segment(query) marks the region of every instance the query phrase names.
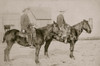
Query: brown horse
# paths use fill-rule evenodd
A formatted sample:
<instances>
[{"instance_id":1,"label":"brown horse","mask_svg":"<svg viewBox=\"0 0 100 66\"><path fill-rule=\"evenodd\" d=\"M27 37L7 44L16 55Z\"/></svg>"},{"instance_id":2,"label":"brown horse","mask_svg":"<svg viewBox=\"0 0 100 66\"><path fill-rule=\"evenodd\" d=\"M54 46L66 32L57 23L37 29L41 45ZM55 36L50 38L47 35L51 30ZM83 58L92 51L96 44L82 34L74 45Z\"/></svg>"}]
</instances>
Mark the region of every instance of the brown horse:
<instances>
[{"instance_id":1,"label":"brown horse","mask_svg":"<svg viewBox=\"0 0 100 66\"><path fill-rule=\"evenodd\" d=\"M69 30L70 30L70 34L64 37L64 39L63 39L64 41L61 41L59 40L59 37L58 37L58 41L60 41L60 42L64 42L64 43L70 43L70 58L76 59L74 58L73 51L74 51L74 46L77 40L77 41L79 36L83 32L84 29L87 33L91 33L92 30L91 30L90 26L87 20L84 20L77 24L69 27L70 28ZM48 51L47 51L50 44L50 42L47 44L48 46L45 48L47 50L45 51L46 55L48 55ZM62 36L64 35L62 34ZM67 40L67 42L65 42ZM61 36L60 36L61 37ZM61 38L60 38L61 39Z\"/></svg>"},{"instance_id":2,"label":"brown horse","mask_svg":"<svg viewBox=\"0 0 100 66\"><path fill-rule=\"evenodd\" d=\"M33 47L34 45L36 49L35 54L35 60L36 64L39 63L39 54L41 46L45 43L43 42L46 42L45 47L45 51L46 53L49 43L51 42L55 35L56 35L60 32L57 32L60 30L57 23L54 22L53 24L50 24L44 27L36 29L36 39L38 40L31 39L33 40L32 44L33 42ZM4 51L4 61L9 61L10 60L9 57L9 53L11 49L11 48L15 42L16 40L17 42L17 43L23 46L30 46L26 40L26 38L24 37L22 37L18 34L20 34L19 30L13 29L8 31L7 31L4 36L3 42L6 41L7 45L6 49ZM47 53L44 54L47 55Z\"/></svg>"},{"instance_id":3,"label":"brown horse","mask_svg":"<svg viewBox=\"0 0 100 66\"><path fill-rule=\"evenodd\" d=\"M16 29L12 29L12 30L7 31L4 36L3 39L3 44L6 40L7 46L4 51L4 61L10 61L9 56L10 51L12 47L15 42L15 41L19 44L26 47L29 46L30 46L26 40L26 38L24 37L22 37L19 35L20 31Z\"/></svg>"}]
</instances>

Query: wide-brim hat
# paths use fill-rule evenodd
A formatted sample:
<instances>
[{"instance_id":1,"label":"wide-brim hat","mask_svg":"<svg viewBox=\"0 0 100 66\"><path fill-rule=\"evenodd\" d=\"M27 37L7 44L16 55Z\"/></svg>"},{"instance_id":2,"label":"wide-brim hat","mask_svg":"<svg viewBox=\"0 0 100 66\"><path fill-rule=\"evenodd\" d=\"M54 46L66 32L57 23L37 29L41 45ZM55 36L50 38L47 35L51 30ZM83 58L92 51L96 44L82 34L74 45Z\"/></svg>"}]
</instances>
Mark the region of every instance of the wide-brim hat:
<instances>
[{"instance_id":1,"label":"wide-brim hat","mask_svg":"<svg viewBox=\"0 0 100 66\"><path fill-rule=\"evenodd\" d=\"M59 12L66 12L64 10L60 10Z\"/></svg>"},{"instance_id":2,"label":"wide-brim hat","mask_svg":"<svg viewBox=\"0 0 100 66\"><path fill-rule=\"evenodd\" d=\"M22 11L25 12L26 10L30 10L30 8L26 8Z\"/></svg>"}]
</instances>

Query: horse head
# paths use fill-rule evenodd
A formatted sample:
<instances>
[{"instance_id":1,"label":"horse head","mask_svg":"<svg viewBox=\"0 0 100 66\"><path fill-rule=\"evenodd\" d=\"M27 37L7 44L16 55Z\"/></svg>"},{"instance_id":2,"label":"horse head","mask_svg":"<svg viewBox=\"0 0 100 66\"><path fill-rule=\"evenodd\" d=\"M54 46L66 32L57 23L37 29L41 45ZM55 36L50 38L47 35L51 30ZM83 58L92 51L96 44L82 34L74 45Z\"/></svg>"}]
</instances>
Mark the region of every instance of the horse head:
<instances>
[{"instance_id":1,"label":"horse head","mask_svg":"<svg viewBox=\"0 0 100 66\"><path fill-rule=\"evenodd\" d=\"M86 20L81 21L83 22L83 28L87 33L91 33L92 31L91 27L90 26L88 21Z\"/></svg>"}]
</instances>

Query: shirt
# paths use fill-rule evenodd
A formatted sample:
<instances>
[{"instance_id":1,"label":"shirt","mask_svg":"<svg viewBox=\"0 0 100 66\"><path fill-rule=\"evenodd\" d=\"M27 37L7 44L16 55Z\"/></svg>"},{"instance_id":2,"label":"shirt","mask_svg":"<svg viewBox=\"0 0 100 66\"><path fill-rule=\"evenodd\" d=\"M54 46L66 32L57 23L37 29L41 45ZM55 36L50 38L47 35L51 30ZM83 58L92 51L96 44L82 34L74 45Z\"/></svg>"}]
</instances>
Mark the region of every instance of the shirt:
<instances>
[{"instance_id":1,"label":"shirt","mask_svg":"<svg viewBox=\"0 0 100 66\"><path fill-rule=\"evenodd\" d=\"M30 23L29 17L25 14L24 13L21 17L21 30L27 30L27 28Z\"/></svg>"}]
</instances>

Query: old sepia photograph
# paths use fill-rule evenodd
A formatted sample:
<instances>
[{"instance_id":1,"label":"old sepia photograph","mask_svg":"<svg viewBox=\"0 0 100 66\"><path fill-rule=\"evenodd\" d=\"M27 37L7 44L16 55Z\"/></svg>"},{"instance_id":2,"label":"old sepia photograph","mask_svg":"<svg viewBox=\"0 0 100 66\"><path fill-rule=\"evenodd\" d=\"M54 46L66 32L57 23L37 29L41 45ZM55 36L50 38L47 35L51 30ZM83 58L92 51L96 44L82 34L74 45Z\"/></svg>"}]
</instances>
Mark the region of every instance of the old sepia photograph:
<instances>
[{"instance_id":1,"label":"old sepia photograph","mask_svg":"<svg viewBox=\"0 0 100 66\"><path fill-rule=\"evenodd\" d=\"M100 66L100 0L0 0L0 66Z\"/></svg>"}]
</instances>

